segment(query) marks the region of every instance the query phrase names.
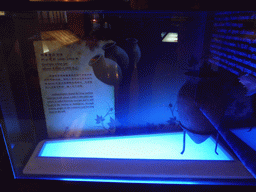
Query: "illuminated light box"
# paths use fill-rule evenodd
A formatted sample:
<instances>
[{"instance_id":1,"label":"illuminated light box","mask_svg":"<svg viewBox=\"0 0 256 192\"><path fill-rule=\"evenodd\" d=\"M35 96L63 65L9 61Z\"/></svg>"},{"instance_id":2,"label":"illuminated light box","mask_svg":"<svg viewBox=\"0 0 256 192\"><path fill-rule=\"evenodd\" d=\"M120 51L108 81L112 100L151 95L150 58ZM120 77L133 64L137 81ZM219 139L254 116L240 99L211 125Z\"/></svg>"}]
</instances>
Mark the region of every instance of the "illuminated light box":
<instances>
[{"instance_id":1,"label":"illuminated light box","mask_svg":"<svg viewBox=\"0 0 256 192\"><path fill-rule=\"evenodd\" d=\"M143 135L135 136L112 137L108 138L98 138L70 140L50 141L45 142L41 151L40 152L39 157L59 157L82 158L93 158L138 159L165 159L172 160L170 159L191 160L234 160L231 156L221 148L219 148L219 156L214 152L215 142L212 137L200 145L196 145L188 136L186 142L186 151L183 155L179 154L182 150L182 144L183 133L172 133L170 134Z\"/></svg>"},{"instance_id":2,"label":"illuminated light box","mask_svg":"<svg viewBox=\"0 0 256 192\"><path fill-rule=\"evenodd\" d=\"M195 144L188 136L186 140L186 148L185 153L181 156L183 133L178 133L158 134L146 135L109 137L101 138L46 140L40 142L34 152L23 171L24 174L36 174L72 176L92 176L143 177L157 177L164 178L168 177L195 178L253 178L250 174L239 161L219 143L218 150L219 156L215 152L215 140L212 136L203 143Z\"/></svg>"},{"instance_id":3,"label":"illuminated light box","mask_svg":"<svg viewBox=\"0 0 256 192\"><path fill-rule=\"evenodd\" d=\"M162 41L163 42L178 42L178 33L168 33L164 38Z\"/></svg>"}]
</instances>

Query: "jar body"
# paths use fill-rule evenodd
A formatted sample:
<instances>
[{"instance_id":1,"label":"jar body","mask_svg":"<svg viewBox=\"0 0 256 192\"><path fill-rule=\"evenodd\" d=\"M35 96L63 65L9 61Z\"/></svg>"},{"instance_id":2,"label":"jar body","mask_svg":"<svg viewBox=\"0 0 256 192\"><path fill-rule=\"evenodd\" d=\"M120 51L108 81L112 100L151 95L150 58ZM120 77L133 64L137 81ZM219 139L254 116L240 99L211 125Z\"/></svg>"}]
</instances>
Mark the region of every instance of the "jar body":
<instances>
[{"instance_id":1,"label":"jar body","mask_svg":"<svg viewBox=\"0 0 256 192\"><path fill-rule=\"evenodd\" d=\"M113 60L118 63L118 64L121 68L123 70L127 69L129 65L129 58L126 52L120 47L116 45L116 42L113 42L105 44L102 48L105 52L105 57Z\"/></svg>"},{"instance_id":2,"label":"jar body","mask_svg":"<svg viewBox=\"0 0 256 192\"><path fill-rule=\"evenodd\" d=\"M141 52L140 48L138 44L138 40L134 38L127 38L126 41L126 45L125 49L128 55L130 60L128 61L130 61L129 66L137 67L137 65L141 57Z\"/></svg>"}]
</instances>

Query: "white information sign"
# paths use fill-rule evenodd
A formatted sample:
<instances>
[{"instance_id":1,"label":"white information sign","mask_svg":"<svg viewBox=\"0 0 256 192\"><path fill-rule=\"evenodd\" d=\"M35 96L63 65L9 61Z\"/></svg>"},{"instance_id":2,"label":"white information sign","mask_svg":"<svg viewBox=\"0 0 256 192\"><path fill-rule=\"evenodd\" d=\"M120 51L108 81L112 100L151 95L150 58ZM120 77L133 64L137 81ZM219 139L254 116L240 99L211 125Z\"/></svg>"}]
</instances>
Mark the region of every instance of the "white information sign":
<instances>
[{"instance_id":1,"label":"white information sign","mask_svg":"<svg viewBox=\"0 0 256 192\"><path fill-rule=\"evenodd\" d=\"M42 96L47 127L48 136L51 138L70 137L76 137L93 134L103 134L115 131L115 111L114 86L105 84L96 78L94 74L93 69L89 64L90 59L99 53L104 54L104 51L100 47L92 51L87 47L85 42L76 43L66 46L62 46L56 41L35 41L34 45L40 82Z\"/></svg>"}]
</instances>

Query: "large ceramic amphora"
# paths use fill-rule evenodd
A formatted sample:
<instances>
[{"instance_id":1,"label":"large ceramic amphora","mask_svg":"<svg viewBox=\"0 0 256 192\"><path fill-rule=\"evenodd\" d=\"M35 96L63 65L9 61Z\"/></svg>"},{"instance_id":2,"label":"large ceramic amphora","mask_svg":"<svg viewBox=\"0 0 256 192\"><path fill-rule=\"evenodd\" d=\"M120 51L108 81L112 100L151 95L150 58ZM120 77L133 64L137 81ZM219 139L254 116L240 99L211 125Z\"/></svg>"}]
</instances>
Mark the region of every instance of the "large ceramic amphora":
<instances>
[{"instance_id":1,"label":"large ceramic amphora","mask_svg":"<svg viewBox=\"0 0 256 192\"><path fill-rule=\"evenodd\" d=\"M210 122L201 111L198 105L195 100L196 100L197 90L197 86L201 79L197 77L190 77L181 88L179 91L177 99L178 120L179 120L185 130L193 141L198 144L204 142L215 130L213 126Z\"/></svg>"}]
</instances>

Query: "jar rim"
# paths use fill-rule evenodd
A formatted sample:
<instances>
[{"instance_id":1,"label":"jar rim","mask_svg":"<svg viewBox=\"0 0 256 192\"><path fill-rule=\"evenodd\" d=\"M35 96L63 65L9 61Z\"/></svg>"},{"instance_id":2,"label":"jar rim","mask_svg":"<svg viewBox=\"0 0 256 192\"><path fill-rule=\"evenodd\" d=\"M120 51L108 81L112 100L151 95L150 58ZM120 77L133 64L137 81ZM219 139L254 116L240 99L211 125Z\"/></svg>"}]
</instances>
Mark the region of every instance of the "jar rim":
<instances>
[{"instance_id":1,"label":"jar rim","mask_svg":"<svg viewBox=\"0 0 256 192\"><path fill-rule=\"evenodd\" d=\"M102 49L105 50L109 48L114 47L116 44L116 42L108 42L110 43L105 43L107 44L103 45Z\"/></svg>"},{"instance_id":2,"label":"jar rim","mask_svg":"<svg viewBox=\"0 0 256 192\"><path fill-rule=\"evenodd\" d=\"M139 41L135 38L126 38L126 41L132 43L137 43Z\"/></svg>"},{"instance_id":3,"label":"jar rim","mask_svg":"<svg viewBox=\"0 0 256 192\"><path fill-rule=\"evenodd\" d=\"M89 66L91 66L95 63L99 61L103 56L102 54L98 54L96 55L90 59L89 64Z\"/></svg>"}]
</instances>

